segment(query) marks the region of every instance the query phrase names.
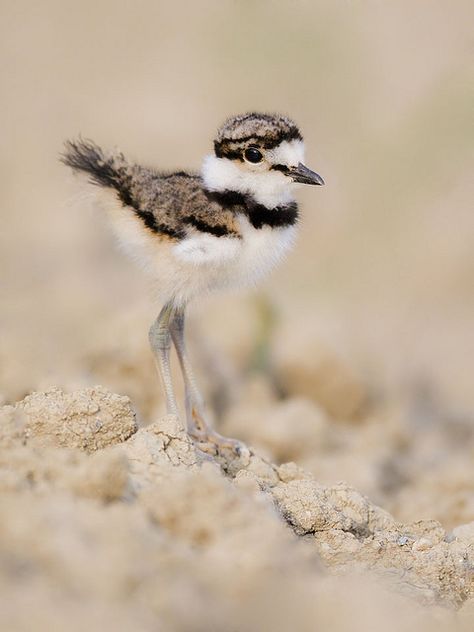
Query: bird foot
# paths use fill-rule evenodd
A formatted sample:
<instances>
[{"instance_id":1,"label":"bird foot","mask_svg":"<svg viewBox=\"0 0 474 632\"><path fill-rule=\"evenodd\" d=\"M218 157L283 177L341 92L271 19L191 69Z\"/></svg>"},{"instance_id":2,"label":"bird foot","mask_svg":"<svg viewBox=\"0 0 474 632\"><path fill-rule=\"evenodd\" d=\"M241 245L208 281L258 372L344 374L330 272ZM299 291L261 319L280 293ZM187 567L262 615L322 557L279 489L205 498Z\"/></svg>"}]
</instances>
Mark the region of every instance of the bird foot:
<instances>
[{"instance_id":1,"label":"bird foot","mask_svg":"<svg viewBox=\"0 0 474 632\"><path fill-rule=\"evenodd\" d=\"M199 446L198 446L202 451L210 453L214 455L224 450L229 450L239 458L244 458L246 459L250 457L250 452L247 446L242 442L236 439L225 437L208 427L201 428L194 426L189 432L190 435Z\"/></svg>"}]
</instances>

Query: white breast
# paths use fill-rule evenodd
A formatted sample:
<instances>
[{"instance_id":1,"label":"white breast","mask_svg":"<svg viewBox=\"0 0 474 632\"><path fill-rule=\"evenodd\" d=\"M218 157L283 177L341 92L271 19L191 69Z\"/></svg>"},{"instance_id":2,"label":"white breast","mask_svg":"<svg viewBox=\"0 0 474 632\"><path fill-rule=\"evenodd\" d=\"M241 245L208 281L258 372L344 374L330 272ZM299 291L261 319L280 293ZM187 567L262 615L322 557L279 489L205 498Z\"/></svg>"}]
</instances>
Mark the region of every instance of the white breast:
<instances>
[{"instance_id":1,"label":"white breast","mask_svg":"<svg viewBox=\"0 0 474 632\"><path fill-rule=\"evenodd\" d=\"M195 296L218 290L256 286L279 262L293 245L296 234L296 226L281 228L262 227L255 229L244 215L240 215L238 219L241 231L242 238L216 237L208 234L198 233L184 240L174 247L173 251L179 271L175 276L176 280L175 291L179 286L179 301L188 300ZM181 282L186 279L185 287Z\"/></svg>"},{"instance_id":2,"label":"white breast","mask_svg":"<svg viewBox=\"0 0 474 632\"><path fill-rule=\"evenodd\" d=\"M266 226L258 229L254 228L246 217L241 215L239 219L242 235L242 244L239 254L230 271L234 278L233 286L251 286L256 284L270 272L281 260L293 245L296 235L296 225L283 228L273 228Z\"/></svg>"}]
</instances>

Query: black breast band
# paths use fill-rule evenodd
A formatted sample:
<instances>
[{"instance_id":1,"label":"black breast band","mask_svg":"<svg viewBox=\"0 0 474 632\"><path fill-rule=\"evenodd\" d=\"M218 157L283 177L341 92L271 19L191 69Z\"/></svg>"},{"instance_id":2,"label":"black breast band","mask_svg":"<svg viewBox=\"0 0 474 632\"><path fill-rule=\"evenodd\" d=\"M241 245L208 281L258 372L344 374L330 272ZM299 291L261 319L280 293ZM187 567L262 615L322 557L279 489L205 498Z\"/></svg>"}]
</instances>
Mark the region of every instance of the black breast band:
<instances>
[{"instance_id":1,"label":"black breast band","mask_svg":"<svg viewBox=\"0 0 474 632\"><path fill-rule=\"evenodd\" d=\"M288 204L275 207L270 209L263 205L258 203L249 195L227 190L223 191L206 191L206 195L209 200L217 203L226 210L231 210L234 214L242 213L247 217L254 228L259 229L266 226L273 228L284 228L295 224L298 219L298 207L296 202L292 202Z\"/></svg>"}]
</instances>

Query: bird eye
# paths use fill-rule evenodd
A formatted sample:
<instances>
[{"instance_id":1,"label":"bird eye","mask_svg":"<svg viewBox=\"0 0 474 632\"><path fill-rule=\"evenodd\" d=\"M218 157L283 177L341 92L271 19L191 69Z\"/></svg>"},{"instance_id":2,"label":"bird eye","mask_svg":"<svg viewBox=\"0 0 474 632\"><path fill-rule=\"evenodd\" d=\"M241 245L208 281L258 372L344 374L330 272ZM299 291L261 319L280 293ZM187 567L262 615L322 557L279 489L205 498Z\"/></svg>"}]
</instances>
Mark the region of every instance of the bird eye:
<instances>
[{"instance_id":1,"label":"bird eye","mask_svg":"<svg viewBox=\"0 0 474 632\"><path fill-rule=\"evenodd\" d=\"M262 161L263 160L263 156L261 152L257 149L253 147L249 147L251 148L246 149L244 153L244 156L245 160L251 163L258 163Z\"/></svg>"}]
</instances>

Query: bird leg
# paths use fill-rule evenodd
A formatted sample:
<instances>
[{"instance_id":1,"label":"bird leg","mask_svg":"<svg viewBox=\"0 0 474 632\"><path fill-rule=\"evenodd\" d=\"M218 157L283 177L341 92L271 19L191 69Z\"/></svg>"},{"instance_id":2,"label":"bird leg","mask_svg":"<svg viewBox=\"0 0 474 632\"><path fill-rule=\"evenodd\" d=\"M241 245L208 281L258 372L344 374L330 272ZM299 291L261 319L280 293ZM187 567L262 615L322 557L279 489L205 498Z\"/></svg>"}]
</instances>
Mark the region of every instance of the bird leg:
<instances>
[{"instance_id":1,"label":"bird leg","mask_svg":"<svg viewBox=\"0 0 474 632\"><path fill-rule=\"evenodd\" d=\"M198 441L211 443L218 447L231 449L239 455L246 449L240 441L224 437L212 429L206 419L206 415L204 401L198 387L186 350L184 336L184 309L179 309L175 312L170 325L170 331L177 353L180 364L185 386L185 399L187 426L189 434Z\"/></svg>"},{"instance_id":2,"label":"bird leg","mask_svg":"<svg viewBox=\"0 0 474 632\"><path fill-rule=\"evenodd\" d=\"M174 392L170 366L170 350L171 346L170 321L172 319L174 309L172 303L167 303L162 309L156 320L152 325L149 332L149 339L156 362L166 400L167 413L178 416L178 409Z\"/></svg>"}]
</instances>

